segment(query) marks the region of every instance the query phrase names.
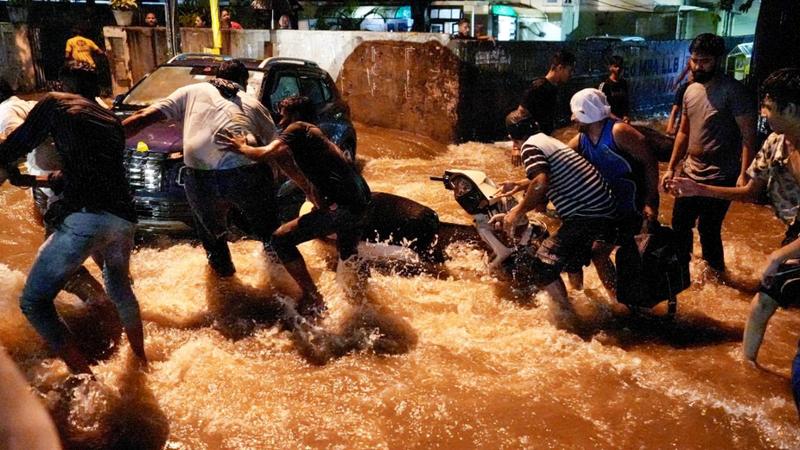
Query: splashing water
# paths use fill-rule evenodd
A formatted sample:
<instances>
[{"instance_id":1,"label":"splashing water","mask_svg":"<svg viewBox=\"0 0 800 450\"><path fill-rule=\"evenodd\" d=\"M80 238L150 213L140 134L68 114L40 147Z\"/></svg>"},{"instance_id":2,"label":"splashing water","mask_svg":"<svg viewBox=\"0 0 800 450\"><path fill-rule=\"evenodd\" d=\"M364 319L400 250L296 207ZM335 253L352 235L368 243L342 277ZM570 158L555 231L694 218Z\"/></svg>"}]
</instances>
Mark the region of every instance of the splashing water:
<instances>
[{"instance_id":1,"label":"splashing water","mask_svg":"<svg viewBox=\"0 0 800 450\"><path fill-rule=\"evenodd\" d=\"M581 322L577 335L552 326L548 300L519 301L506 285L485 274L485 254L471 246L458 244L448 247L447 275L406 277L373 271L365 298L355 302L336 282L335 257L320 243L302 244L301 250L329 305L329 316L318 325L282 319L297 289L267 264L259 243L243 241L230 245L238 271L233 280L218 281L208 272L202 249L182 241L162 249L141 248L133 255L132 272L146 327L146 349L152 363L149 373L137 372L126 341L112 357L95 365L96 381L70 376L62 362L52 358L18 309L18 298L42 234L29 215L30 194L5 185L0 191L0 338L51 412L68 444L78 448L159 448L182 449L319 447L334 448L464 447L519 448L658 447L707 448L800 447L800 435L787 377L800 323L796 311L780 310L771 321L760 357L764 370L750 368L739 362L741 335L761 262L779 243L784 229L765 206L733 205L725 223L723 239L731 278L742 282L725 284L704 273L704 263L692 261L693 286L680 295L676 320L664 320L665 304L650 315L635 317L607 297L592 267L586 270L585 290L569 293ZM360 152L371 189L409 197L436 210L442 220L467 224L470 219L441 185L427 180L449 168L483 169L496 181L523 176L521 170L510 167L505 146L473 143L447 147L410 134L360 126ZM668 223L672 199L664 197L661 222ZM58 303L76 302L74 296L61 292Z\"/></svg>"}]
</instances>

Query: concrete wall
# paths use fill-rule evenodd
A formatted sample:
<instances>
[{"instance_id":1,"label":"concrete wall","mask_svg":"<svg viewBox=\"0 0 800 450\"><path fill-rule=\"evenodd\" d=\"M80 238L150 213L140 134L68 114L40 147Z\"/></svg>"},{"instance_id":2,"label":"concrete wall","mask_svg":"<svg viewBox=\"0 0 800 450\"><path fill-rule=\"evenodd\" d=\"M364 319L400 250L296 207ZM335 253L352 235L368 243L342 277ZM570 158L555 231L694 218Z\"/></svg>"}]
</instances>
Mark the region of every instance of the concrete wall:
<instances>
[{"instance_id":1,"label":"concrete wall","mask_svg":"<svg viewBox=\"0 0 800 450\"><path fill-rule=\"evenodd\" d=\"M111 73L112 85L112 91L114 95L126 92L129 88L155 67L168 59L166 33L163 27L152 28L146 27L104 27L105 45Z\"/></svg>"},{"instance_id":2,"label":"concrete wall","mask_svg":"<svg viewBox=\"0 0 800 450\"><path fill-rule=\"evenodd\" d=\"M351 109L354 120L367 124L409 131L427 136L444 143L458 141L457 129L461 88L460 79L460 61L449 49L434 41L424 43L396 41L366 41L356 47L343 63L337 82Z\"/></svg>"},{"instance_id":3,"label":"concrete wall","mask_svg":"<svg viewBox=\"0 0 800 450\"><path fill-rule=\"evenodd\" d=\"M272 55L272 47L270 30L221 30L222 36L222 44L221 53L241 58L247 58L262 59ZM181 52L203 52L205 48L211 48L213 43L212 32L207 28L180 28Z\"/></svg>"},{"instance_id":4,"label":"concrete wall","mask_svg":"<svg viewBox=\"0 0 800 450\"><path fill-rule=\"evenodd\" d=\"M24 24L14 24L2 22L0 26L0 76L11 84L13 89L28 93L36 88L36 76L32 51L28 36L28 26Z\"/></svg>"},{"instance_id":5,"label":"concrete wall","mask_svg":"<svg viewBox=\"0 0 800 450\"><path fill-rule=\"evenodd\" d=\"M372 41L392 41L416 44L434 41L445 47L450 40L449 35L430 33L409 33L338 31L316 31L280 30L275 32L273 43L274 56L299 57L313 60L330 73L334 79L338 79L345 61L361 43Z\"/></svg>"},{"instance_id":6,"label":"concrete wall","mask_svg":"<svg viewBox=\"0 0 800 450\"><path fill-rule=\"evenodd\" d=\"M125 92L136 82L158 65L168 60L166 36L165 28L133 27L113 27L103 28L111 73L113 94L117 95ZM238 57L261 59L272 55L272 49L269 30L223 30L221 53ZM182 52L203 52L213 44L211 29L180 28Z\"/></svg>"},{"instance_id":7,"label":"concrete wall","mask_svg":"<svg viewBox=\"0 0 800 450\"><path fill-rule=\"evenodd\" d=\"M420 133L448 143L457 139L457 113L459 101L459 60L445 46L450 40L448 35L424 33L393 33L283 30L224 30L222 53L233 56L259 59L271 56L299 57L315 61L335 79L351 108L354 119L366 123ZM167 60L164 28L153 29L138 27L105 27L104 32L111 65L114 95L124 93L156 65ZM181 28L181 48L183 52L202 52L213 44L210 29Z\"/></svg>"}]
</instances>

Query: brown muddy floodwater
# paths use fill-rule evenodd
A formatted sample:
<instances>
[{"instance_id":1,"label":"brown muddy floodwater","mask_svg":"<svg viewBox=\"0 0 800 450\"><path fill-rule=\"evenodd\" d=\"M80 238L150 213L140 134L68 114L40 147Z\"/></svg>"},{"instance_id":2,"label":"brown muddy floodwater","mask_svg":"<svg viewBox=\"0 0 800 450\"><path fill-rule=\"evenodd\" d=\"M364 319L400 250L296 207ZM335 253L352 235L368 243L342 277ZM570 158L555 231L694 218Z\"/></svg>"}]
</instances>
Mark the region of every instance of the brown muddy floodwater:
<instances>
[{"instance_id":1,"label":"brown muddy floodwater","mask_svg":"<svg viewBox=\"0 0 800 450\"><path fill-rule=\"evenodd\" d=\"M796 311L780 310L771 321L760 356L761 370L739 363L741 333L762 261L780 242L784 229L766 206L734 205L725 223L726 259L736 288L704 275L702 263L692 262L693 286L681 295L675 322L663 321L664 304L650 317L632 319L624 308L608 300L592 267L586 270L586 290L569 293L583 323L580 335L556 329L549 320L547 300L519 301L502 284L484 274L484 252L464 245L449 246L448 277L402 276L373 272L365 305L348 303L335 279L329 250L317 242L300 247L331 308L322 326L357 349L319 366L310 364L289 332L264 319L264 305L275 301L259 244L245 241L231 244L239 271L235 280L224 285L209 279L202 249L182 241L157 248L139 248L133 256L132 272L146 327L146 348L153 365L146 375L132 369L127 342L109 359L95 366L98 382L68 380L65 365L50 356L19 311L17 300L42 233L29 214L29 193L7 185L0 191L0 338L55 417L62 434L72 447L201 449L324 448L800 448L800 429L789 386L790 364L795 351L800 319ZM497 181L523 175L508 163L507 151L500 145L469 143L446 147L407 133L359 127L359 153L366 163L364 172L373 189L406 196L434 208L443 220L464 223L471 221L444 188L427 178L449 168L481 168ZM664 197L661 221L669 223L672 200ZM75 303L74 296L61 292L59 303Z\"/></svg>"}]
</instances>

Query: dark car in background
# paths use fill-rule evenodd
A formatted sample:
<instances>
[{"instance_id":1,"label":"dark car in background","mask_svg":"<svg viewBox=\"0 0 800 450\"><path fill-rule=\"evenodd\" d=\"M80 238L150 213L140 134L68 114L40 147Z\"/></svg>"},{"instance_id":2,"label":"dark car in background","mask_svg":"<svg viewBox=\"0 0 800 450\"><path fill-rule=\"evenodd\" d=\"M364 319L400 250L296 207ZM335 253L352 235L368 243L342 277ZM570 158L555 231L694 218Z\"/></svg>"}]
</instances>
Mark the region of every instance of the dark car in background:
<instances>
[{"instance_id":1,"label":"dark car in background","mask_svg":"<svg viewBox=\"0 0 800 450\"><path fill-rule=\"evenodd\" d=\"M153 233L183 233L193 230L193 220L183 187L183 159L182 128L173 121L151 125L128 139L126 144L125 165L137 209L140 230ZM351 161L355 161L356 145L356 134L350 118L349 108L342 99L330 75L313 62L295 58L274 57L262 60L242 59L250 73L246 90L260 100L278 123L277 104L286 97L299 94L309 97L316 107L320 127L343 151ZM156 68L137 83L125 94L120 95L114 100L113 111L121 119L170 95L175 89L214 78L218 65L232 57L204 54L181 54ZM297 197L295 190L284 188L282 194Z\"/></svg>"}]
</instances>

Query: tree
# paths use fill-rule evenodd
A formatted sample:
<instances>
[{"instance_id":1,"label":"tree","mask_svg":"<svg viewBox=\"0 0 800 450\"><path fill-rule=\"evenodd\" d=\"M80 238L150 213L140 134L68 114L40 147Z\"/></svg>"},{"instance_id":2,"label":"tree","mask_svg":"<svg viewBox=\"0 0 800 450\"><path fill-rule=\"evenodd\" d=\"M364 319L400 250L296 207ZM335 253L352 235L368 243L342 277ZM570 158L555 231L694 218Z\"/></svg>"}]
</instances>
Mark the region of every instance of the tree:
<instances>
[{"instance_id":1,"label":"tree","mask_svg":"<svg viewBox=\"0 0 800 450\"><path fill-rule=\"evenodd\" d=\"M411 0L411 9L413 22L412 31L417 32L424 32L428 31L428 10L432 2L431 0Z\"/></svg>"},{"instance_id":2,"label":"tree","mask_svg":"<svg viewBox=\"0 0 800 450\"><path fill-rule=\"evenodd\" d=\"M769 74L779 69L789 67L800 67L800 35L800 1L794 0L761 0L756 28L750 75L750 87L757 89ZM751 4L753 0L749 0L743 6Z\"/></svg>"}]
</instances>

